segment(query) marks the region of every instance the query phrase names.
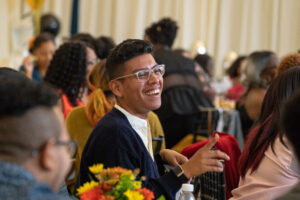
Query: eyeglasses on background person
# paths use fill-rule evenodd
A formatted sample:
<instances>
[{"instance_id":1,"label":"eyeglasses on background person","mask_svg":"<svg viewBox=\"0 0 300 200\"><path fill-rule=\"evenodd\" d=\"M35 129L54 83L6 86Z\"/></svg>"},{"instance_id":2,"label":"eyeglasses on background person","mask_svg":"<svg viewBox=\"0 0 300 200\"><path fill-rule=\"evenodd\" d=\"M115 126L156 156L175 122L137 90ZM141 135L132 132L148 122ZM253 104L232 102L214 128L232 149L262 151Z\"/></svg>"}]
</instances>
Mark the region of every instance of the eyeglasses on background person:
<instances>
[{"instance_id":1,"label":"eyeglasses on background person","mask_svg":"<svg viewBox=\"0 0 300 200\"><path fill-rule=\"evenodd\" d=\"M55 143L56 146L66 146L68 152L71 158L75 158L74 157L77 151L77 142L74 140L63 141L61 140L56 140ZM37 156L43 147L43 145L41 148L33 150L31 153L32 156Z\"/></svg>"}]
</instances>

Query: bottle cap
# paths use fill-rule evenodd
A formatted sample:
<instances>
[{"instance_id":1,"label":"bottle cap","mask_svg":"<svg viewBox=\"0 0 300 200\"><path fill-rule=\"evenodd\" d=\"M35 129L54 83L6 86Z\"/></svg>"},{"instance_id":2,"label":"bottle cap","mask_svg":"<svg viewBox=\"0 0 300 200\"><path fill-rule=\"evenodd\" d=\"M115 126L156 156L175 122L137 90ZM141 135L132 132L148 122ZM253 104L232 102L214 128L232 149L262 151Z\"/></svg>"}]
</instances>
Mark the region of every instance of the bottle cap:
<instances>
[{"instance_id":1,"label":"bottle cap","mask_svg":"<svg viewBox=\"0 0 300 200\"><path fill-rule=\"evenodd\" d=\"M182 190L185 191L189 192L193 192L194 188L195 187L191 184L182 184Z\"/></svg>"}]
</instances>

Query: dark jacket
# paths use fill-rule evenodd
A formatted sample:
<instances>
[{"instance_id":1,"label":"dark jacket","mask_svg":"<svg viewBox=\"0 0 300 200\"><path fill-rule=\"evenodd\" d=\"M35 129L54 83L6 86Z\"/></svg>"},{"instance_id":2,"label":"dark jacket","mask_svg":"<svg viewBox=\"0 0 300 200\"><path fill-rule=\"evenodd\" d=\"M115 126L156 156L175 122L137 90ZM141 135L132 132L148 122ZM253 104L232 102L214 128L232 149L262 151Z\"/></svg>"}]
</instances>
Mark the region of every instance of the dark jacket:
<instances>
[{"instance_id":1,"label":"dark jacket","mask_svg":"<svg viewBox=\"0 0 300 200\"><path fill-rule=\"evenodd\" d=\"M91 134L84 148L81 161L79 176L77 181L77 185L83 185L85 182L90 181L88 176L89 172L88 167L98 163L103 163L105 168L119 166L132 170L138 168L141 170L141 175L147 178L144 186L153 191L156 198L163 195L168 199L174 199L176 192L180 189L182 182L177 178L173 172L170 172L162 176L159 175L157 164L152 159L140 137L131 126L125 115L115 108L114 108L100 120ZM158 154L155 158L159 159Z\"/></svg>"},{"instance_id":2,"label":"dark jacket","mask_svg":"<svg viewBox=\"0 0 300 200\"><path fill-rule=\"evenodd\" d=\"M39 199L48 200L65 200L70 198L61 196L55 193L50 189L48 185L37 181L33 175L29 172L23 168L15 164L9 163L0 160L0 200L12 200L10 199L18 200L41 200Z\"/></svg>"}]
</instances>

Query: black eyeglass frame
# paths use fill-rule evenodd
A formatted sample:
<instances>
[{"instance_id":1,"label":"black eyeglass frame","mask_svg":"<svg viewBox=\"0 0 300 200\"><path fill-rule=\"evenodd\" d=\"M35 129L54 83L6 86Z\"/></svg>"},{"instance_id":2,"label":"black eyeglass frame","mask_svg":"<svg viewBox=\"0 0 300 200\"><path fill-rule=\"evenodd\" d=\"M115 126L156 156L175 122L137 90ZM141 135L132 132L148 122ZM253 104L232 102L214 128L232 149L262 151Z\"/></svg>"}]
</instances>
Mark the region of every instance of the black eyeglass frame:
<instances>
[{"instance_id":1,"label":"black eyeglass frame","mask_svg":"<svg viewBox=\"0 0 300 200\"><path fill-rule=\"evenodd\" d=\"M57 140L55 140L55 145L58 146L66 146L69 154L71 158L74 158L77 152L77 150L78 146L76 141L71 139L67 141ZM32 157L33 156L37 156L43 147L42 145L42 148L36 149L31 152Z\"/></svg>"}]
</instances>

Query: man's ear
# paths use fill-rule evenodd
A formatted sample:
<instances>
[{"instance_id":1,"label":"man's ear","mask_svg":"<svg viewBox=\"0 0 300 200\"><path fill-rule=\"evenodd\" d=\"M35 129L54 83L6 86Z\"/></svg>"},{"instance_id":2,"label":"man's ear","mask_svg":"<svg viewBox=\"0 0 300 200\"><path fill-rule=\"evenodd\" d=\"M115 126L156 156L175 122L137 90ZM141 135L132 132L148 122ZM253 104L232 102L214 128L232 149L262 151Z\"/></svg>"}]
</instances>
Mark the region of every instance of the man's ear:
<instances>
[{"instance_id":1,"label":"man's ear","mask_svg":"<svg viewBox=\"0 0 300 200\"><path fill-rule=\"evenodd\" d=\"M49 139L51 140L48 140L40 152L39 160L40 164L41 167L45 170L53 170L55 167L57 160L57 155L56 157L57 152L55 149L55 140L53 139Z\"/></svg>"},{"instance_id":2,"label":"man's ear","mask_svg":"<svg viewBox=\"0 0 300 200\"><path fill-rule=\"evenodd\" d=\"M111 90L116 97L121 98L123 95L123 86L121 82L117 80L112 80L109 82L109 86Z\"/></svg>"}]
</instances>

